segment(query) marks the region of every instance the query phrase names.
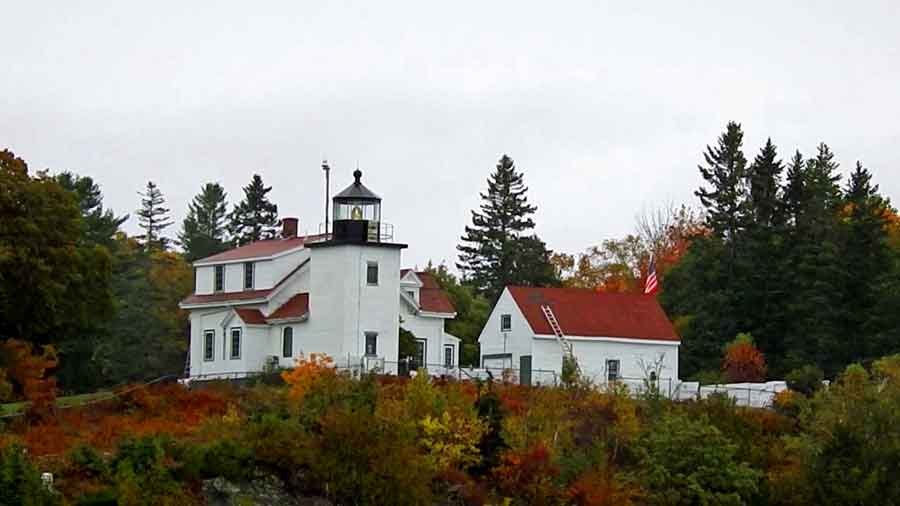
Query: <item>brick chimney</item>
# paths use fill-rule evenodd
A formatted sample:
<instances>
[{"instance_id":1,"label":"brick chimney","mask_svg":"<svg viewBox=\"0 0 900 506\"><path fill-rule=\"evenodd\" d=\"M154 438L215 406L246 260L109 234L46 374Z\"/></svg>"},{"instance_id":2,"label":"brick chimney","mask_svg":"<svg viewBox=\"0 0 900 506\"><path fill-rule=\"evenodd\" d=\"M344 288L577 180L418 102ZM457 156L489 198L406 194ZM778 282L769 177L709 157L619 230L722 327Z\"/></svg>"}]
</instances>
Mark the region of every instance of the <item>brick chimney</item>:
<instances>
[{"instance_id":1,"label":"brick chimney","mask_svg":"<svg viewBox=\"0 0 900 506\"><path fill-rule=\"evenodd\" d=\"M298 218L292 217L286 217L282 219L282 238L287 239L296 238L298 233L298 226L299 222Z\"/></svg>"}]
</instances>

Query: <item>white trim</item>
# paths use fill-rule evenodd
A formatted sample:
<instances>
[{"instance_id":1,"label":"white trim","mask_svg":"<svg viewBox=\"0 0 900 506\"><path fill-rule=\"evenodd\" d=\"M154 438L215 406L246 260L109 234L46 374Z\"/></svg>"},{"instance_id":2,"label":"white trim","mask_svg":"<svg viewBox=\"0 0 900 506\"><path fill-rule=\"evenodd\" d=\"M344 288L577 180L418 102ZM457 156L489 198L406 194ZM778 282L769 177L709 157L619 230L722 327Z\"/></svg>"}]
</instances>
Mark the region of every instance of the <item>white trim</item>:
<instances>
[{"instance_id":1,"label":"white trim","mask_svg":"<svg viewBox=\"0 0 900 506\"><path fill-rule=\"evenodd\" d=\"M269 301L265 298L259 298L257 299L250 299L228 300L211 302L197 303L179 303L179 307L183 309L222 308L226 308L243 305L258 304L264 304ZM241 293L239 292L228 292L231 293Z\"/></svg>"},{"instance_id":2,"label":"white trim","mask_svg":"<svg viewBox=\"0 0 900 506\"><path fill-rule=\"evenodd\" d=\"M405 276L401 277L400 284L409 286L410 285L415 286L419 288L423 288L424 284L413 269L409 269ZM413 281L404 281L411 276Z\"/></svg>"},{"instance_id":3,"label":"white trim","mask_svg":"<svg viewBox=\"0 0 900 506\"><path fill-rule=\"evenodd\" d=\"M421 312L421 308L415 300L407 294L401 289L400 294L400 299L406 302L414 309L417 314Z\"/></svg>"},{"instance_id":4,"label":"white trim","mask_svg":"<svg viewBox=\"0 0 900 506\"><path fill-rule=\"evenodd\" d=\"M309 312L297 317L292 317L280 318L274 319L266 318L267 325L273 325L291 323L296 323L303 322L307 321L309 317Z\"/></svg>"},{"instance_id":5,"label":"white trim","mask_svg":"<svg viewBox=\"0 0 900 506\"><path fill-rule=\"evenodd\" d=\"M566 339L571 341L594 342L615 342L635 344L662 345L680 346L681 341L674 341L651 339L630 338L612 337L594 337L574 336L566 335ZM533 336L536 339L542 339L553 340L557 339L555 335L537 334Z\"/></svg>"},{"instance_id":6,"label":"white trim","mask_svg":"<svg viewBox=\"0 0 900 506\"><path fill-rule=\"evenodd\" d=\"M442 318L446 319L449 318L455 318L457 314L456 312L450 313L434 312L424 311L420 311L419 316L427 317Z\"/></svg>"}]
</instances>

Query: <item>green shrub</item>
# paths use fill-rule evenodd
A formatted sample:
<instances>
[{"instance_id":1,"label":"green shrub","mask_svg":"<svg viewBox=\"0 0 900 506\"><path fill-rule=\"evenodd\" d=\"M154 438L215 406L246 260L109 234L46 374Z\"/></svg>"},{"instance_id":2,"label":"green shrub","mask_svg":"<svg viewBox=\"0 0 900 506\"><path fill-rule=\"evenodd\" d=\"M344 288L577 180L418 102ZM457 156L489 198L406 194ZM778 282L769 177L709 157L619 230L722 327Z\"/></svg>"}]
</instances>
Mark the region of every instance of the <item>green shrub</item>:
<instances>
[{"instance_id":1,"label":"green shrub","mask_svg":"<svg viewBox=\"0 0 900 506\"><path fill-rule=\"evenodd\" d=\"M100 476L104 474L108 471L108 466L104 458L91 446L85 444L81 444L72 449L68 454L69 461L74 468L91 476Z\"/></svg>"},{"instance_id":2,"label":"green shrub","mask_svg":"<svg viewBox=\"0 0 900 506\"><path fill-rule=\"evenodd\" d=\"M221 477L231 481L239 481L251 477L253 466L253 454L251 450L238 442L230 440L221 440L205 445L192 447L186 450L183 455L184 465L182 471L185 477L192 479L206 479Z\"/></svg>"},{"instance_id":3,"label":"green shrub","mask_svg":"<svg viewBox=\"0 0 900 506\"><path fill-rule=\"evenodd\" d=\"M814 365L805 365L788 373L785 378L788 388L801 393L807 396L811 395L822 387L822 382L824 378L824 374L822 370Z\"/></svg>"},{"instance_id":4,"label":"green shrub","mask_svg":"<svg viewBox=\"0 0 900 506\"><path fill-rule=\"evenodd\" d=\"M643 485L647 491L649 504L673 506L702 504L717 505L744 505L757 490L761 474L736 458L737 447L705 418L695 418L683 415L669 415L664 416L655 424L648 428L639 441L638 450Z\"/></svg>"},{"instance_id":5,"label":"green shrub","mask_svg":"<svg viewBox=\"0 0 900 506\"><path fill-rule=\"evenodd\" d=\"M23 448L16 446L0 449L0 505L40 506L61 504L61 496L50 491L43 485L39 472L26 457Z\"/></svg>"}]
</instances>

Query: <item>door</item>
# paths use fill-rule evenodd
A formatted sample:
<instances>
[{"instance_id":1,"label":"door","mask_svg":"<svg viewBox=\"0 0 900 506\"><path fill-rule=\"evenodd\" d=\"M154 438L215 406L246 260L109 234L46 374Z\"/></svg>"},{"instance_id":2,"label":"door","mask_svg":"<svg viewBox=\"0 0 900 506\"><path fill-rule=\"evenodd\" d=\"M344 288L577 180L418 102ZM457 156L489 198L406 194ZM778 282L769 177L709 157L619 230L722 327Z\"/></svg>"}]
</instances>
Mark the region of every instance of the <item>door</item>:
<instances>
[{"instance_id":1,"label":"door","mask_svg":"<svg viewBox=\"0 0 900 506\"><path fill-rule=\"evenodd\" d=\"M520 356L520 368L519 379L520 384L525 385L532 385L532 356L528 355Z\"/></svg>"}]
</instances>

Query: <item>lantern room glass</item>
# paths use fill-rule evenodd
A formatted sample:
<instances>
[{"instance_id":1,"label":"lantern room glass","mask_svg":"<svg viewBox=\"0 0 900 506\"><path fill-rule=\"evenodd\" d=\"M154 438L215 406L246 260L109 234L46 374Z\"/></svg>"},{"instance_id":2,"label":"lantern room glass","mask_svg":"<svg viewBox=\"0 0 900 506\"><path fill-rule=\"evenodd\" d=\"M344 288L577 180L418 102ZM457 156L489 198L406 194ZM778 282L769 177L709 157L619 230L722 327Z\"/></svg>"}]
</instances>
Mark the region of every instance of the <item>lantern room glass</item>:
<instances>
[{"instance_id":1,"label":"lantern room glass","mask_svg":"<svg viewBox=\"0 0 900 506\"><path fill-rule=\"evenodd\" d=\"M333 212L334 220L344 220L371 221L380 222L380 202L371 200L353 199L335 199L333 207Z\"/></svg>"}]
</instances>

